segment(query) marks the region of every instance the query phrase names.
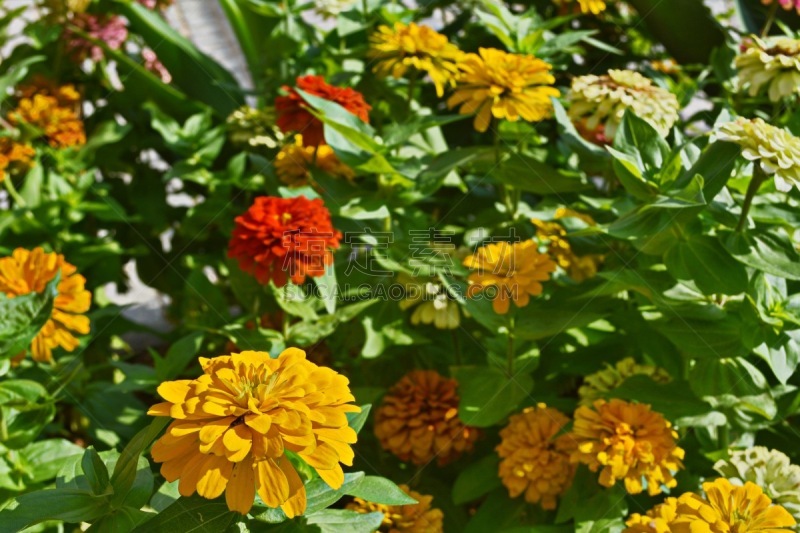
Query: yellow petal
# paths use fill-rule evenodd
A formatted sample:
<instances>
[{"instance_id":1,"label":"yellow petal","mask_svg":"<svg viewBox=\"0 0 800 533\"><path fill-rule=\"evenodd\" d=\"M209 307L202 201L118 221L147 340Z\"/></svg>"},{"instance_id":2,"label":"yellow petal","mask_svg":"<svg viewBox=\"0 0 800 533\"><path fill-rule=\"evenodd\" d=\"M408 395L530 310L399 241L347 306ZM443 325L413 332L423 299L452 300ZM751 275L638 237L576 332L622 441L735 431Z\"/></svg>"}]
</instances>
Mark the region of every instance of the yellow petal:
<instances>
[{"instance_id":1,"label":"yellow petal","mask_svg":"<svg viewBox=\"0 0 800 533\"><path fill-rule=\"evenodd\" d=\"M249 456L242 461L234 465L232 470L231 477L228 483L226 491L226 502L230 510L236 512L246 515L252 507L255 497L255 477L252 457Z\"/></svg>"},{"instance_id":2,"label":"yellow petal","mask_svg":"<svg viewBox=\"0 0 800 533\"><path fill-rule=\"evenodd\" d=\"M284 473L276 464L274 460L269 458L255 463L256 480L258 493L261 498L268 507L277 508L286 501L289 495L289 483Z\"/></svg>"}]
</instances>

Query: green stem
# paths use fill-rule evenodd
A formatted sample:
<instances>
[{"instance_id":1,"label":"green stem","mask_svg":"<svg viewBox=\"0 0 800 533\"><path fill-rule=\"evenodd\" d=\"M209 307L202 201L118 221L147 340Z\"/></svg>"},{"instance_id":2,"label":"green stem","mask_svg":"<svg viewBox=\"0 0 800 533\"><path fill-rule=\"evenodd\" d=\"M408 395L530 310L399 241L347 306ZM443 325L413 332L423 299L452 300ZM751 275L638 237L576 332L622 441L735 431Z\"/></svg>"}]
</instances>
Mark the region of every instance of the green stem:
<instances>
[{"instance_id":1,"label":"green stem","mask_svg":"<svg viewBox=\"0 0 800 533\"><path fill-rule=\"evenodd\" d=\"M463 364L461 351L456 330L450 330L452 340L455 359L456 365L460 366Z\"/></svg>"},{"instance_id":2,"label":"green stem","mask_svg":"<svg viewBox=\"0 0 800 533\"><path fill-rule=\"evenodd\" d=\"M507 356L507 370L509 377L514 375L515 347L514 342L514 336L515 322L513 317L509 317L508 333Z\"/></svg>"},{"instance_id":3,"label":"green stem","mask_svg":"<svg viewBox=\"0 0 800 533\"><path fill-rule=\"evenodd\" d=\"M768 18L763 29L761 33L761 37L766 37L769 33L776 18L777 12L779 5L778 1L774 1L772 6L768 15Z\"/></svg>"},{"instance_id":4,"label":"green stem","mask_svg":"<svg viewBox=\"0 0 800 533\"><path fill-rule=\"evenodd\" d=\"M760 187L768 178L766 174L758 163L755 163L753 175L747 190L745 200L742 209L741 217L736 228L736 232L742 232L746 225L748 215L752 205L754 198Z\"/></svg>"},{"instance_id":5,"label":"green stem","mask_svg":"<svg viewBox=\"0 0 800 533\"><path fill-rule=\"evenodd\" d=\"M12 180L10 176L6 176L6 177L3 181L5 188L9 195L14 201L17 207L25 207L26 203L24 199L20 196L18 192L14 186Z\"/></svg>"},{"instance_id":6,"label":"green stem","mask_svg":"<svg viewBox=\"0 0 800 533\"><path fill-rule=\"evenodd\" d=\"M409 78L407 89L407 99L406 104L407 112L411 113L414 95L414 91L416 86L417 76L416 72L412 72Z\"/></svg>"}]
</instances>

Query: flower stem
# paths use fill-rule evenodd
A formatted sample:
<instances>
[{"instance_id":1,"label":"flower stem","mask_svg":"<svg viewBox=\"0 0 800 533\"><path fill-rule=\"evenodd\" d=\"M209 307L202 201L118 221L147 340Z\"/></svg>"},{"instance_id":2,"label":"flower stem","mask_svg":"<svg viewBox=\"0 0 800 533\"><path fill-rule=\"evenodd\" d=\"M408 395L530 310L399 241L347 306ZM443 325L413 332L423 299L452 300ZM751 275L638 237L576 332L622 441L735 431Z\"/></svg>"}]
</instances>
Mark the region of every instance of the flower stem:
<instances>
[{"instance_id":1,"label":"flower stem","mask_svg":"<svg viewBox=\"0 0 800 533\"><path fill-rule=\"evenodd\" d=\"M741 217L736 228L736 232L742 232L746 225L748 214L751 208L754 198L760 187L768 178L768 177L761 167L757 162L754 166L754 170L752 178L747 190L745 200L742 209Z\"/></svg>"},{"instance_id":2,"label":"flower stem","mask_svg":"<svg viewBox=\"0 0 800 533\"><path fill-rule=\"evenodd\" d=\"M761 33L761 37L766 37L769 33L776 18L777 12L779 4L776 0L773 4L768 15L768 17L764 27Z\"/></svg>"},{"instance_id":3,"label":"flower stem","mask_svg":"<svg viewBox=\"0 0 800 533\"><path fill-rule=\"evenodd\" d=\"M9 195L14 201L17 207L25 207L26 203L24 199L20 196L13 184L10 176L5 176L7 177L3 181L5 188Z\"/></svg>"},{"instance_id":4,"label":"flower stem","mask_svg":"<svg viewBox=\"0 0 800 533\"><path fill-rule=\"evenodd\" d=\"M509 317L508 333L507 356L507 370L509 377L514 376L514 368L515 354L514 337L515 321L513 317Z\"/></svg>"}]
</instances>

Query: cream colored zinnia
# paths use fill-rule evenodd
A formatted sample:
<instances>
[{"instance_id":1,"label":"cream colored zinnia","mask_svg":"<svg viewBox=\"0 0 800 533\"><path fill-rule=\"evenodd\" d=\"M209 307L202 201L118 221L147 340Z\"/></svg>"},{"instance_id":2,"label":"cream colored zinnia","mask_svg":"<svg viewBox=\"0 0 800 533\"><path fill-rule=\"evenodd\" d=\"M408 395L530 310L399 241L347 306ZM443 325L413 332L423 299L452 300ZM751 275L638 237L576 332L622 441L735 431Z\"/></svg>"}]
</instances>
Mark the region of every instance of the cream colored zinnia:
<instances>
[{"instance_id":1,"label":"cream colored zinnia","mask_svg":"<svg viewBox=\"0 0 800 533\"><path fill-rule=\"evenodd\" d=\"M579 129L589 134L601 142L611 142L614 137L626 110L630 110L653 126L662 136L666 136L679 118L680 105L676 96L670 92L654 85L651 80L634 71L626 70L610 70L606 76L588 75L574 78L567 98L570 103L569 116Z\"/></svg>"},{"instance_id":2,"label":"cream colored zinnia","mask_svg":"<svg viewBox=\"0 0 800 533\"><path fill-rule=\"evenodd\" d=\"M776 188L783 192L789 192L793 186L800 188L800 138L794 136L787 130L770 125L760 118L750 119L740 117L734 121L723 125L717 130L714 136L717 140L732 142L740 145L743 149L742 155L748 160L759 166L766 176L774 176Z\"/></svg>"},{"instance_id":3,"label":"cream colored zinnia","mask_svg":"<svg viewBox=\"0 0 800 533\"><path fill-rule=\"evenodd\" d=\"M771 37L763 39L753 36L743 44L743 51L735 58L735 65L740 73L738 83L740 90L747 90L750 96L757 96L765 87L770 101L777 102L786 97L794 95L800 95L800 39L788 37Z\"/></svg>"},{"instance_id":4,"label":"cream colored zinnia","mask_svg":"<svg viewBox=\"0 0 800 533\"><path fill-rule=\"evenodd\" d=\"M757 446L744 450L733 451L728 460L720 460L714 465L714 469L722 476L728 479L732 484L740 486L749 481L754 483L763 489L764 493L776 504L783 506L796 520L800 520L800 466L793 464L787 455L777 450L771 450L762 446Z\"/></svg>"},{"instance_id":5,"label":"cream colored zinnia","mask_svg":"<svg viewBox=\"0 0 800 533\"><path fill-rule=\"evenodd\" d=\"M606 364L606 368L585 377L583 384L578 391L581 399L581 405L590 405L596 400L602 397L603 393L616 389L629 378L636 375L646 376L658 383L668 383L671 379L669 375L665 370L654 366L638 364L631 356L619 361L614 366Z\"/></svg>"}]
</instances>

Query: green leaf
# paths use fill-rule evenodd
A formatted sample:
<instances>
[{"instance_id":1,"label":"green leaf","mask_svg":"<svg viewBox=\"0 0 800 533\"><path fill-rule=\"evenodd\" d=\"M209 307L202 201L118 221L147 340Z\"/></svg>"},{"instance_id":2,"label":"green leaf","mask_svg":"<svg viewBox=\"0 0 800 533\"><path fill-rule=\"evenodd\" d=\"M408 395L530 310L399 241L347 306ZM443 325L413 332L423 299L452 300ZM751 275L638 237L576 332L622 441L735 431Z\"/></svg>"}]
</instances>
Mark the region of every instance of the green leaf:
<instances>
[{"instance_id":1,"label":"green leaf","mask_svg":"<svg viewBox=\"0 0 800 533\"><path fill-rule=\"evenodd\" d=\"M630 401L632 400L651 405L652 409L662 414L669 420L673 422L678 419L683 418L699 417L708 413L712 410L711 405L700 399L690 392L688 383L680 380L675 380L668 383L657 383L648 377L639 375L631 377L605 395L608 398L618 398Z\"/></svg>"},{"instance_id":2,"label":"green leaf","mask_svg":"<svg viewBox=\"0 0 800 533\"><path fill-rule=\"evenodd\" d=\"M785 385L792 376L800 363L800 331L796 330L791 330L783 333L775 340L771 342L762 344L754 349L754 353L767 363L781 384Z\"/></svg>"},{"instance_id":3,"label":"green leaf","mask_svg":"<svg viewBox=\"0 0 800 533\"><path fill-rule=\"evenodd\" d=\"M361 411L358 413L347 413L348 421L349 426L357 433L359 433L368 419L371 408L371 404L361 405Z\"/></svg>"},{"instance_id":4,"label":"green leaf","mask_svg":"<svg viewBox=\"0 0 800 533\"><path fill-rule=\"evenodd\" d=\"M203 332L194 332L173 343L167 352L163 357L154 358L155 362L155 369L159 381L166 381L174 379L185 370L190 361L194 360L201 347L204 337Z\"/></svg>"},{"instance_id":5,"label":"green leaf","mask_svg":"<svg viewBox=\"0 0 800 533\"><path fill-rule=\"evenodd\" d=\"M98 497L88 491L77 489L52 489L32 492L17 497L11 507L6 507L0 515L0 531L18 531L42 522L50 520L58 520L70 523L90 522L106 514L109 508L107 497Z\"/></svg>"},{"instance_id":6,"label":"green leaf","mask_svg":"<svg viewBox=\"0 0 800 533\"><path fill-rule=\"evenodd\" d=\"M7 72L0 77L0 104L10 95L12 89L21 81L26 78L31 66L46 60L48 58L43 55L36 55L12 63Z\"/></svg>"},{"instance_id":7,"label":"green leaf","mask_svg":"<svg viewBox=\"0 0 800 533\"><path fill-rule=\"evenodd\" d=\"M58 285L60 281L60 271L46 286L41 293L34 292L8 299L4 294L0 294L0 338L0 358L13 357L28 349L32 341L50 317L52 312L54 300L58 293Z\"/></svg>"},{"instance_id":8,"label":"green leaf","mask_svg":"<svg viewBox=\"0 0 800 533\"><path fill-rule=\"evenodd\" d=\"M389 505L407 505L419 503L409 496L393 482L388 479L377 476L365 476L361 480L355 487L348 490L346 494L351 496L358 497L370 502Z\"/></svg>"},{"instance_id":9,"label":"green leaf","mask_svg":"<svg viewBox=\"0 0 800 533\"><path fill-rule=\"evenodd\" d=\"M169 417L156 417L147 427L138 432L125 448L116 462L111 479L111 483L114 488L114 503L123 502L128 496L136 480L140 457L145 450L156 438L170 422Z\"/></svg>"},{"instance_id":10,"label":"green leaf","mask_svg":"<svg viewBox=\"0 0 800 533\"><path fill-rule=\"evenodd\" d=\"M464 533L481 533L505 531L510 527L518 524L528 505L523 498L510 499L506 488L500 488L492 492L479 508L465 528Z\"/></svg>"},{"instance_id":11,"label":"green leaf","mask_svg":"<svg viewBox=\"0 0 800 533\"><path fill-rule=\"evenodd\" d=\"M82 471L88 482L91 490L93 494L100 496L107 494L109 487L109 477L108 470L94 447L90 446L84 453L82 457L81 464Z\"/></svg>"},{"instance_id":12,"label":"green leaf","mask_svg":"<svg viewBox=\"0 0 800 533\"><path fill-rule=\"evenodd\" d=\"M715 142L707 147L690 169L686 170L680 175L675 184L677 188L688 184L696 176L701 176L704 181L703 195L710 203L724 187L732 173L739 155L741 154L741 147L737 144L726 142Z\"/></svg>"},{"instance_id":13,"label":"green leaf","mask_svg":"<svg viewBox=\"0 0 800 533\"><path fill-rule=\"evenodd\" d=\"M327 509L311 514L305 514L306 522L317 527L323 533L372 533L380 527L384 517L383 513L379 512L375 512L363 514L355 511L336 509Z\"/></svg>"},{"instance_id":14,"label":"green leaf","mask_svg":"<svg viewBox=\"0 0 800 533\"><path fill-rule=\"evenodd\" d=\"M564 303L558 307L554 307L551 301L535 301L522 309L518 310L514 335L519 339L528 340L537 340L557 335L565 332L570 329L583 327L604 317L608 314L607 304L602 300L597 299L588 304L583 304L579 306Z\"/></svg>"},{"instance_id":15,"label":"green leaf","mask_svg":"<svg viewBox=\"0 0 800 533\"><path fill-rule=\"evenodd\" d=\"M460 472L454 483L452 491L452 499L455 504L460 505L476 500L495 489L501 486L501 481L498 474L499 462L499 456L492 454L470 464Z\"/></svg>"},{"instance_id":16,"label":"green leaf","mask_svg":"<svg viewBox=\"0 0 800 533\"><path fill-rule=\"evenodd\" d=\"M692 280L705 295L721 294L734 295L742 293L747 289L748 279L746 270L742 264L733 258L716 238L705 235L689 235L688 238L679 239L664 255L664 262L669 272L679 280Z\"/></svg>"},{"instance_id":17,"label":"green leaf","mask_svg":"<svg viewBox=\"0 0 800 533\"><path fill-rule=\"evenodd\" d=\"M605 519L609 520L627 515L627 504L625 496L625 488L618 484L608 490L597 483L597 473L590 472L587 468L579 468L571 485L561 499L555 522L560 523L572 519L576 524Z\"/></svg>"},{"instance_id":18,"label":"green leaf","mask_svg":"<svg viewBox=\"0 0 800 533\"><path fill-rule=\"evenodd\" d=\"M578 175L569 175L533 158L518 154L512 154L509 159L505 160L492 172L492 176L496 178L501 182L523 191L541 195L554 195L584 191L593 189L592 185Z\"/></svg>"},{"instance_id":19,"label":"green leaf","mask_svg":"<svg viewBox=\"0 0 800 533\"><path fill-rule=\"evenodd\" d=\"M528 374L519 374L510 378L499 369L482 367L459 367L454 369L454 377L458 381L460 401L459 408L459 418L467 425L477 427L488 427L499 423L511 413L516 410L521 401L528 397L533 388L533 380Z\"/></svg>"},{"instance_id":20,"label":"green leaf","mask_svg":"<svg viewBox=\"0 0 800 533\"><path fill-rule=\"evenodd\" d=\"M306 515L328 508L335 503L361 482L364 477L364 472L346 473L343 485L338 489L333 489L329 486L320 478L315 478L305 484L307 499ZM279 508L275 509L267 508L261 504L257 504L251 512L255 519L261 521L271 523L279 523L287 520L285 513Z\"/></svg>"},{"instance_id":21,"label":"green leaf","mask_svg":"<svg viewBox=\"0 0 800 533\"><path fill-rule=\"evenodd\" d=\"M717 359L725 357L745 356L749 351L742 341L742 334L743 326L741 320L729 315L721 320L694 320L690 322L684 317L678 316L672 319L656 321L652 323L655 328L666 337L690 358L704 358Z\"/></svg>"},{"instance_id":22,"label":"green leaf","mask_svg":"<svg viewBox=\"0 0 800 533\"><path fill-rule=\"evenodd\" d=\"M144 522L134 529L132 533L151 533L155 531L169 532L174 531L190 531L194 533L218 533L227 529L240 515L229 510L224 498L209 500L196 495L179 499L151 519Z\"/></svg>"},{"instance_id":23,"label":"green leaf","mask_svg":"<svg viewBox=\"0 0 800 533\"><path fill-rule=\"evenodd\" d=\"M629 108L624 114L614 139L614 149L632 157L638 169L643 173L650 175L655 175L665 167L665 162L670 158L670 149L667 143L650 123L635 115Z\"/></svg>"},{"instance_id":24,"label":"green leaf","mask_svg":"<svg viewBox=\"0 0 800 533\"><path fill-rule=\"evenodd\" d=\"M323 276L312 278L317 288L319 297L323 301L326 311L332 316L336 311L338 296L338 287L335 268L335 265L331 264L326 267Z\"/></svg>"},{"instance_id":25,"label":"green leaf","mask_svg":"<svg viewBox=\"0 0 800 533\"><path fill-rule=\"evenodd\" d=\"M25 447L37 437L46 424L52 420L55 414L55 407L45 388L37 382L26 380L7 380L0 383L0 421L6 426L0 442L4 446L11 449L17 449Z\"/></svg>"},{"instance_id":26,"label":"green leaf","mask_svg":"<svg viewBox=\"0 0 800 533\"><path fill-rule=\"evenodd\" d=\"M35 483L53 479L58 473L68 459L85 453L82 447L64 439L47 439L34 442L18 451L26 474L31 481Z\"/></svg>"},{"instance_id":27,"label":"green leaf","mask_svg":"<svg viewBox=\"0 0 800 533\"><path fill-rule=\"evenodd\" d=\"M124 506L119 508L114 509L94 523L87 531L87 533L118 533L131 531L137 526L154 517L154 513L150 512L146 512L133 507Z\"/></svg>"},{"instance_id":28,"label":"green leaf","mask_svg":"<svg viewBox=\"0 0 800 533\"><path fill-rule=\"evenodd\" d=\"M746 265L776 276L783 277L794 280L800 280L800 256L788 239L773 232L752 233L722 232L723 245L733 256L737 260Z\"/></svg>"}]
</instances>

